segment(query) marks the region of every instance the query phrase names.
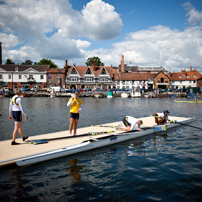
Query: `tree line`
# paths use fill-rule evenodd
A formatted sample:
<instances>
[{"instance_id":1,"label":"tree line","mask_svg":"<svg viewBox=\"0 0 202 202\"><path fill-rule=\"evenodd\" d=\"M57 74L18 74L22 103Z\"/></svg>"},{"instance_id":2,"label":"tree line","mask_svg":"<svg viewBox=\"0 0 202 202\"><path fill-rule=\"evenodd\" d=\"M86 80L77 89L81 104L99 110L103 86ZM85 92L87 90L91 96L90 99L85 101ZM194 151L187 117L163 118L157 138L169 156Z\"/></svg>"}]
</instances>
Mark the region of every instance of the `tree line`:
<instances>
[{"instance_id":1,"label":"tree line","mask_svg":"<svg viewBox=\"0 0 202 202\"><path fill-rule=\"evenodd\" d=\"M23 62L20 64L18 65L50 65L51 68L58 68L58 67L52 60L45 58L42 59L38 62L34 62L30 60L25 60L27 61ZM96 66L102 66L105 64L103 63L102 63L99 57L94 57L96 56L88 58L85 64L88 66L93 66L93 62L95 59L96 63ZM15 64L15 62L11 59L7 59L5 64Z\"/></svg>"}]
</instances>

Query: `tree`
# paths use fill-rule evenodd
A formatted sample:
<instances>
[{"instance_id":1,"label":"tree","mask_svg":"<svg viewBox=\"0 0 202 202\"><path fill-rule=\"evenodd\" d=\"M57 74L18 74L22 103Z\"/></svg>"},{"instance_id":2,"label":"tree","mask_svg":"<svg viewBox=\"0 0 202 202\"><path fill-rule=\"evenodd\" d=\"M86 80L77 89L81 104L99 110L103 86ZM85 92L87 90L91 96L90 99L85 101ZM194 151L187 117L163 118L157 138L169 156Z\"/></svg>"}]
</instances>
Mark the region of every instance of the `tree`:
<instances>
[{"instance_id":1,"label":"tree","mask_svg":"<svg viewBox=\"0 0 202 202\"><path fill-rule=\"evenodd\" d=\"M12 62L12 59L7 59L5 64L15 64L13 60Z\"/></svg>"},{"instance_id":2,"label":"tree","mask_svg":"<svg viewBox=\"0 0 202 202\"><path fill-rule=\"evenodd\" d=\"M85 64L88 66L93 66L93 62L95 58L96 61L96 66L104 66L104 63L102 63L99 57L94 57L96 56L89 58L88 58Z\"/></svg>"},{"instance_id":3,"label":"tree","mask_svg":"<svg viewBox=\"0 0 202 202\"><path fill-rule=\"evenodd\" d=\"M52 60L43 58L43 59L38 62L37 65L50 65L50 68L58 68L58 67Z\"/></svg>"},{"instance_id":4,"label":"tree","mask_svg":"<svg viewBox=\"0 0 202 202\"><path fill-rule=\"evenodd\" d=\"M26 60L25 62L21 63L21 65L32 65L34 63L30 60Z\"/></svg>"}]
</instances>

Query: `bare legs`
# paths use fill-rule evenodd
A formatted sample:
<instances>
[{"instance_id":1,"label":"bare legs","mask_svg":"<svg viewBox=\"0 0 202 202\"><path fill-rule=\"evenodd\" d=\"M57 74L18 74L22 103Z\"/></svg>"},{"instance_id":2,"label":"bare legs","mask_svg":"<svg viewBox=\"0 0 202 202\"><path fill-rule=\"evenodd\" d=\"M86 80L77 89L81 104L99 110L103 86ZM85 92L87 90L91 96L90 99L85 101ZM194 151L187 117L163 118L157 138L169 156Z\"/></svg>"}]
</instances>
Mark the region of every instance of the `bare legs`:
<instances>
[{"instance_id":1,"label":"bare legs","mask_svg":"<svg viewBox=\"0 0 202 202\"><path fill-rule=\"evenodd\" d=\"M24 137L22 129L22 125L21 122L15 122L15 127L13 133L13 137L12 141L14 142L15 141L17 136L17 132L19 132L20 136L23 138Z\"/></svg>"},{"instance_id":2,"label":"bare legs","mask_svg":"<svg viewBox=\"0 0 202 202\"><path fill-rule=\"evenodd\" d=\"M78 119L70 118L69 132L71 135L72 133L72 129L74 125L74 136L76 133L77 129Z\"/></svg>"}]
</instances>

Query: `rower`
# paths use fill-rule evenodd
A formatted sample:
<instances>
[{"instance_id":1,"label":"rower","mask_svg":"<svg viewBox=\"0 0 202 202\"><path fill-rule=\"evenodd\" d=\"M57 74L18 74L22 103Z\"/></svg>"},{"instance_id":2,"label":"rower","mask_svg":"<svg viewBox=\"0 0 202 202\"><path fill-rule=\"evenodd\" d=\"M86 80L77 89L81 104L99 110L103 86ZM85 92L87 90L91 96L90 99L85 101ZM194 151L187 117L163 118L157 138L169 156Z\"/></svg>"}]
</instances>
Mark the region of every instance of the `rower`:
<instances>
[{"instance_id":1,"label":"rower","mask_svg":"<svg viewBox=\"0 0 202 202\"><path fill-rule=\"evenodd\" d=\"M119 129L122 129L126 131L127 131L135 130L135 126L137 123L138 127L137 129L140 130L140 125L144 124L143 123L143 121L141 120L139 120L135 118L130 116L127 116L123 118L123 122L124 126L123 125L119 127L121 128Z\"/></svg>"},{"instance_id":2,"label":"rower","mask_svg":"<svg viewBox=\"0 0 202 202\"><path fill-rule=\"evenodd\" d=\"M163 124L167 125L167 121L170 120L168 118L168 114L171 113L167 110L164 110L163 113L155 113L153 114L155 121L156 124L158 125L162 125Z\"/></svg>"}]
</instances>

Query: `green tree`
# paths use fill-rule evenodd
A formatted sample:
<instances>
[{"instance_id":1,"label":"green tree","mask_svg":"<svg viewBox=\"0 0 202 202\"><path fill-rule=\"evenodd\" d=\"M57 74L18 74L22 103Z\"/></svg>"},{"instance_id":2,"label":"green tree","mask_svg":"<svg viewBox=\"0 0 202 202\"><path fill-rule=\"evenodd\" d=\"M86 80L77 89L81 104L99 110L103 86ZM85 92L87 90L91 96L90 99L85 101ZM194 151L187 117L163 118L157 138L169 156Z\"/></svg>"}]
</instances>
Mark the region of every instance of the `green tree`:
<instances>
[{"instance_id":1,"label":"green tree","mask_svg":"<svg viewBox=\"0 0 202 202\"><path fill-rule=\"evenodd\" d=\"M88 66L93 66L93 64L94 58L96 61L96 66L102 66L105 64L103 63L102 63L99 57L94 57L96 56L89 58L88 58L85 64Z\"/></svg>"},{"instance_id":2,"label":"green tree","mask_svg":"<svg viewBox=\"0 0 202 202\"><path fill-rule=\"evenodd\" d=\"M5 64L15 64L13 60L12 62L12 59L7 59Z\"/></svg>"},{"instance_id":3,"label":"green tree","mask_svg":"<svg viewBox=\"0 0 202 202\"><path fill-rule=\"evenodd\" d=\"M34 63L30 60L26 60L25 62L21 63L21 65L32 65Z\"/></svg>"},{"instance_id":4,"label":"green tree","mask_svg":"<svg viewBox=\"0 0 202 202\"><path fill-rule=\"evenodd\" d=\"M50 65L51 68L58 68L58 67L52 60L43 58L44 59L42 59L36 64L39 65Z\"/></svg>"}]
</instances>

